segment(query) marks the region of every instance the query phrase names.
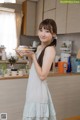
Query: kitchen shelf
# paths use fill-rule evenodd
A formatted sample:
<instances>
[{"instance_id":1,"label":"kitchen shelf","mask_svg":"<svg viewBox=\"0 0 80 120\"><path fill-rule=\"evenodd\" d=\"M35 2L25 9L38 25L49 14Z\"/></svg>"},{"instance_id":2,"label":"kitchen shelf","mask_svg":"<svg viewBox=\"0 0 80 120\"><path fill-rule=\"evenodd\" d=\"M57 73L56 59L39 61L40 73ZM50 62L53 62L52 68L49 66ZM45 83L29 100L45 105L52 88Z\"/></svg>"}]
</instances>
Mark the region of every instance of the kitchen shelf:
<instances>
[{"instance_id":1,"label":"kitchen shelf","mask_svg":"<svg viewBox=\"0 0 80 120\"><path fill-rule=\"evenodd\" d=\"M14 64L26 64L27 62L27 60L21 60L19 61L18 61ZM5 64L10 64L8 60L0 60L0 64L7 63Z\"/></svg>"}]
</instances>

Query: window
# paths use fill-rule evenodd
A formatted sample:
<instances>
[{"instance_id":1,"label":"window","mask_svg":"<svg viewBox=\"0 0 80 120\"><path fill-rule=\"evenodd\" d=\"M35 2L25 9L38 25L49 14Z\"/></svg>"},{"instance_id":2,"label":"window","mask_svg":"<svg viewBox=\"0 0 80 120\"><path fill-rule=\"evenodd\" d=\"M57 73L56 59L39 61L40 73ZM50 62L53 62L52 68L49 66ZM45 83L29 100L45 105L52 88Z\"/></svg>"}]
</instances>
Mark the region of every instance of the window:
<instances>
[{"instance_id":1,"label":"window","mask_svg":"<svg viewBox=\"0 0 80 120\"><path fill-rule=\"evenodd\" d=\"M0 11L0 45L4 45L6 48L6 52L8 56L9 53L14 54L15 54L15 51L12 49L15 49L17 46L17 37L16 22L16 14L13 12Z\"/></svg>"},{"instance_id":2,"label":"window","mask_svg":"<svg viewBox=\"0 0 80 120\"><path fill-rule=\"evenodd\" d=\"M9 3L16 3L16 0L0 0L0 3L8 2Z\"/></svg>"}]
</instances>

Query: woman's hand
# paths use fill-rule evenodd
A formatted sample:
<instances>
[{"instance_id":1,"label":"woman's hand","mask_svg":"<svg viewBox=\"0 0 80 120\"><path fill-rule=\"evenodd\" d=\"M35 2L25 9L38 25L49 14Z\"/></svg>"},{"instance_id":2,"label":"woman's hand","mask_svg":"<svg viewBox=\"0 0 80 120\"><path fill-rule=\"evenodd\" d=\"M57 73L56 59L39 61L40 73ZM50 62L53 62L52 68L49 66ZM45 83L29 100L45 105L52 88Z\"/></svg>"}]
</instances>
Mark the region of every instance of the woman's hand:
<instances>
[{"instance_id":1,"label":"woman's hand","mask_svg":"<svg viewBox=\"0 0 80 120\"><path fill-rule=\"evenodd\" d=\"M16 53L20 56L22 57L23 56L31 57L33 59L34 54L35 55L33 51L31 50L16 50Z\"/></svg>"},{"instance_id":2,"label":"woman's hand","mask_svg":"<svg viewBox=\"0 0 80 120\"><path fill-rule=\"evenodd\" d=\"M23 55L24 56L31 57L33 60L34 52L32 50L28 50L26 51L22 51Z\"/></svg>"}]
</instances>

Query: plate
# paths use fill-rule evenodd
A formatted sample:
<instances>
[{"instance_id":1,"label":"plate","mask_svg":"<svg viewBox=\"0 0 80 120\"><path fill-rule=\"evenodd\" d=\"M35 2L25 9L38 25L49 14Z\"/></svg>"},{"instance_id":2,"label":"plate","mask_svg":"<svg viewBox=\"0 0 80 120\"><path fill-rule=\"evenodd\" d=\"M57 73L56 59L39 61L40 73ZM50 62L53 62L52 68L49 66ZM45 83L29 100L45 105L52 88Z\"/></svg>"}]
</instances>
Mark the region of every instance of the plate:
<instances>
[{"instance_id":1,"label":"plate","mask_svg":"<svg viewBox=\"0 0 80 120\"><path fill-rule=\"evenodd\" d=\"M20 46L17 48L13 50L20 51L31 51L36 52L37 48L35 47L22 46Z\"/></svg>"}]
</instances>

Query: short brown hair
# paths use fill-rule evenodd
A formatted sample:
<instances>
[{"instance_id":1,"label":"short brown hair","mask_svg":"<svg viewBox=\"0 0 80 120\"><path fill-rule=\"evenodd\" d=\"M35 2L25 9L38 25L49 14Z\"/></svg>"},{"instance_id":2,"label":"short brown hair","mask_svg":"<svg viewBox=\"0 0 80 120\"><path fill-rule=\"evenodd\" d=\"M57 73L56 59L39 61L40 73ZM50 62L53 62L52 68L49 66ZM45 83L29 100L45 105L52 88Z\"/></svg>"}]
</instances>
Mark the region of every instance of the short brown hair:
<instances>
[{"instance_id":1,"label":"short brown hair","mask_svg":"<svg viewBox=\"0 0 80 120\"><path fill-rule=\"evenodd\" d=\"M39 30L43 28L49 30L51 32L49 33L53 33L57 34L57 27L56 22L52 19L44 19L40 24L39 26Z\"/></svg>"}]
</instances>

